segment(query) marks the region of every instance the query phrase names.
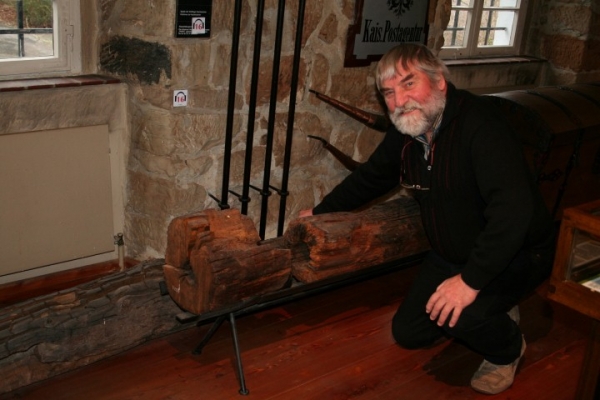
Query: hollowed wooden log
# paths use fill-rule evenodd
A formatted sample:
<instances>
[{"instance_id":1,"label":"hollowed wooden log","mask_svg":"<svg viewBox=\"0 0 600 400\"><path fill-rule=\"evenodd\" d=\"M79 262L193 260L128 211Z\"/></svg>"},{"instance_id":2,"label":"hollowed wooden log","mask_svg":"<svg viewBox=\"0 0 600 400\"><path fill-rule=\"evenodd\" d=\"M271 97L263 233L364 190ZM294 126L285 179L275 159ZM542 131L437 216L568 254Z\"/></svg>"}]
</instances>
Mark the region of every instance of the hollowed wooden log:
<instances>
[{"instance_id":1,"label":"hollowed wooden log","mask_svg":"<svg viewBox=\"0 0 600 400\"><path fill-rule=\"evenodd\" d=\"M221 210L210 209L200 212L174 218L169 225L167 233L167 247L165 255L165 263L177 267L182 267L189 263L190 254L194 248L200 247L203 243L224 238L237 238L236 242L231 245L255 244L260 241L260 237L254 226L253 222L247 217L240 214L239 210L231 209Z\"/></svg>"},{"instance_id":2,"label":"hollowed wooden log","mask_svg":"<svg viewBox=\"0 0 600 400\"><path fill-rule=\"evenodd\" d=\"M169 294L180 307L187 311L198 314L214 310L243 301L251 297L275 291L285 286L291 275L291 251L278 244L260 243L260 238L251 220L234 209L221 211L211 210L174 219L169 226L166 256L163 269Z\"/></svg>"},{"instance_id":3,"label":"hollowed wooden log","mask_svg":"<svg viewBox=\"0 0 600 400\"><path fill-rule=\"evenodd\" d=\"M299 281L308 283L396 260L421 253L430 248L422 226L418 204L410 197L400 197L400 198L379 204L360 212L345 212L325 214L303 218L292 221L284 235L286 246L292 248L292 275Z\"/></svg>"},{"instance_id":4,"label":"hollowed wooden log","mask_svg":"<svg viewBox=\"0 0 600 400\"><path fill-rule=\"evenodd\" d=\"M412 198L403 197L357 212L332 213L297 219L291 222L283 237L262 242L251 220L234 209L224 210L208 210L174 219L169 226L164 272L169 293L176 303L185 310L197 314L213 311L280 290L293 281L300 285L342 275L422 253L429 248L421 223L418 206Z\"/></svg>"}]
</instances>

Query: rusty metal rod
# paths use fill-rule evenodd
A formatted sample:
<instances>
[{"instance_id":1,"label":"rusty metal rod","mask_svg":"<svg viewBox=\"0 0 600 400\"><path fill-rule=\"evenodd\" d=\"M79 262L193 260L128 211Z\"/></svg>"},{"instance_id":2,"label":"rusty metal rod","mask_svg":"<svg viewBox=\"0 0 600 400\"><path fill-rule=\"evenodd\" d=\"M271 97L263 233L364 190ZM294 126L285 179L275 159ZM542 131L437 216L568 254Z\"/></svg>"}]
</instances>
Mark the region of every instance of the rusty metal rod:
<instances>
[{"instance_id":1,"label":"rusty metal rod","mask_svg":"<svg viewBox=\"0 0 600 400\"><path fill-rule=\"evenodd\" d=\"M263 176L263 184L261 192L261 207L259 229L259 235L261 239L265 238L267 220L269 195L271 195L270 186L271 166L272 158L277 99L281 52L282 43L285 8L285 0L279 0L274 48L269 111L267 130L265 158Z\"/></svg>"},{"instance_id":2,"label":"rusty metal rod","mask_svg":"<svg viewBox=\"0 0 600 400\"><path fill-rule=\"evenodd\" d=\"M231 153L233 133L233 123L235 104L235 96L237 77L237 72L240 32L242 9L242 0L235 0L235 6L233 28L232 46L230 62L230 67L229 86L227 112L226 127L226 132L224 148L221 200L219 200L209 194L210 197L217 200L218 204L221 209L229 209L228 201L231 157Z\"/></svg>"},{"instance_id":3,"label":"rusty metal rod","mask_svg":"<svg viewBox=\"0 0 600 400\"><path fill-rule=\"evenodd\" d=\"M236 356L236 362L238 373L238 377L240 385L239 393L242 395L248 395L249 391L247 388L245 381L244 371L242 363L241 355L236 324L235 315L233 312L229 314L229 318L231 327L232 338L234 347L234 351Z\"/></svg>"},{"instance_id":4,"label":"rusty metal rod","mask_svg":"<svg viewBox=\"0 0 600 400\"><path fill-rule=\"evenodd\" d=\"M291 150L293 138L293 132L298 81L300 58L302 46L302 37L304 21L305 4L306 0L300 0L298 4L298 15L295 42L292 71L292 79L290 87L289 109L288 116L282 176L282 180L280 192L280 202L277 235L279 236L283 235L286 211L286 207L288 192L288 186L289 172L291 160Z\"/></svg>"},{"instance_id":5,"label":"rusty metal rod","mask_svg":"<svg viewBox=\"0 0 600 400\"><path fill-rule=\"evenodd\" d=\"M307 135L310 139L315 139L321 142L324 148L330 153L339 161L350 171L354 171L361 163L354 160L349 156L338 149L334 146L329 143L324 139L320 137L312 135Z\"/></svg>"},{"instance_id":6,"label":"rusty metal rod","mask_svg":"<svg viewBox=\"0 0 600 400\"><path fill-rule=\"evenodd\" d=\"M241 213L247 215L249 200L250 180L251 174L255 119L257 98L257 90L259 77L261 42L262 35L265 0L259 0L258 4L256 20L252 74L248 118L244 168L243 173L243 178L241 204Z\"/></svg>"},{"instance_id":7,"label":"rusty metal rod","mask_svg":"<svg viewBox=\"0 0 600 400\"><path fill-rule=\"evenodd\" d=\"M381 132L386 132L390 124L390 123L385 115L381 115L366 111L360 109L342 102L311 89L308 91L315 94L317 98L321 100L356 120L371 128Z\"/></svg>"}]
</instances>

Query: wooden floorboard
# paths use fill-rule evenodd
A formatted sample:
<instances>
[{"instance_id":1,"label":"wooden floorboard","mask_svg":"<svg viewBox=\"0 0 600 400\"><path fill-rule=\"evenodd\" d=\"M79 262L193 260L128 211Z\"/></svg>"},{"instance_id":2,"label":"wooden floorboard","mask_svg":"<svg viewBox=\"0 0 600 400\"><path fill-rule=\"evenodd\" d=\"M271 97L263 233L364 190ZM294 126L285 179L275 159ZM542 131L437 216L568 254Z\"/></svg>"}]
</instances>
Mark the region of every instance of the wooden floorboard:
<instances>
[{"instance_id":1,"label":"wooden floorboard","mask_svg":"<svg viewBox=\"0 0 600 400\"><path fill-rule=\"evenodd\" d=\"M208 399L259 399L264 400L315 399L392 400L415 399L482 399L491 397L475 393L469 386L469 379L481 361L479 357L455 342L447 341L427 349L409 351L394 345L390 330L390 321L415 271L414 267L238 318L237 324L248 395L240 395L229 324L225 322L199 356L191 353L211 324L206 324L150 342L124 353L48 380L4 395L0 399L63 400ZM513 387L494 399L536 399L573 400L590 323L586 318L546 300L542 288L521 303L521 326L527 340L527 350Z\"/></svg>"}]
</instances>

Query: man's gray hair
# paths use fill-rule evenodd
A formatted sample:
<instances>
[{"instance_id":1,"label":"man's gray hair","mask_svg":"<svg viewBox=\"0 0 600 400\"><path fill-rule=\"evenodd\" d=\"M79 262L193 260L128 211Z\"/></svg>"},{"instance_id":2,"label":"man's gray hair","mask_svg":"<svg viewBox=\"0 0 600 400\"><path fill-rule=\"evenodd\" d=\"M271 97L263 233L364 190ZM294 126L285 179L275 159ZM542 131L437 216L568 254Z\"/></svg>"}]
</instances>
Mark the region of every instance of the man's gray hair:
<instances>
[{"instance_id":1,"label":"man's gray hair","mask_svg":"<svg viewBox=\"0 0 600 400\"><path fill-rule=\"evenodd\" d=\"M429 50L426 46L416 43L405 43L394 47L387 52L379 61L376 68L376 84L379 91L381 89L381 85L384 81L394 77L397 73L397 66L400 62L403 69L407 69L412 67L426 73L432 82L437 82L440 78L440 73L447 81L450 76L448 69L444 63Z\"/></svg>"}]
</instances>

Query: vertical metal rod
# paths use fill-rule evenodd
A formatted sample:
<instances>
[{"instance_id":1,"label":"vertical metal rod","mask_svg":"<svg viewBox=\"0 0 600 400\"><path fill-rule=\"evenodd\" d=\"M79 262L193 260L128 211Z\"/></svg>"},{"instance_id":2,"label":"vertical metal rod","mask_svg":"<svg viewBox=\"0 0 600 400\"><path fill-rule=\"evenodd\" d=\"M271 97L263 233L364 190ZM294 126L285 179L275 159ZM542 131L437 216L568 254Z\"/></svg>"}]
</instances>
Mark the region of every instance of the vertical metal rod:
<instances>
[{"instance_id":1,"label":"vertical metal rod","mask_svg":"<svg viewBox=\"0 0 600 400\"><path fill-rule=\"evenodd\" d=\"M240 388L239 393L243 395L249 394L249 391L246 386L245 381L244 373L239 345L236 325L234 312L229 314L230 320L234 349L236 356L236 360L239 378Z\"/></svg>"},{"instance_id":2,"label":"vertical metal rod","mask_svg":"<svg viewBox=\"0 0 600 400\"><path fill-rule=\"evenodd\" d=\"M223 315L218 317L209 330L205 335L201 341L196 347L192 353L196 355L201 354L201 353L205 346L210 340L225 320L225 315Z\"/></svg>"},{"instance_id":3,"label":"vertical metal rod","mask_svg":"<svg viewBox=\"0 0 600 400\"><path fill-rule=\"evenodd\" d=\"M23 0L18 0L16 4L17 8L17 19L18 29L20 30L24 29L24 15ZM24 34L19 32L18 37L18 57L25 57L24 40Z\"/></svg>"},{"instance_id":4,"label":"vertical metal rod","mask_svg":"<svg viewBox=\"0 0 600 400\"><path fill-rule=\"evenodd\" d=\"M262 197L259 230L260 239L265 239L266 224L268 211L268 202L270 194L270 180L274 133L274 129L276 113L278 86L278 80L279 74L284 20L285 6L285 0L279 0L274 51L272 73L270 98L269 115L267 133L265 159L263 175L263 184L261 193Z\"/></svg>"},{"instance_id":5,"label":"vertical metal rod","mask_svg":"<svg viewBox=\"0 0 600 400\"><path fill-rule=\"evenodd\" d=\"M235 104L235 98L237 75L238 55L239 47L240 31L242 8L242 0L236 0L235 5L231 55L228 99L225 142L223 166L222 187L221 197L219 205L221 209L229 208L228 202L230 171L231 155L233 132L233 123Z\"/></svg>"},{"instance_id":6,"label":"vertical metal rod","mask_svg":"<svg viewBox=\"0 0 600 400\"><path fill-rule=\"evenodd\" d=\"M247 214L248 208L251 172L253 145L257 90L259 74L260 61L261 41L265 0L259 0L257 9L253 61L249 107L246 147L243 182L241 201L241 214Z\"/></svg>"},{"instance_id":7,"label":"vertical metal rod","mask_svg":"<svg viewBox=\"0 0 600 400\"><path fill-rule=\"evenodd\" d=\"M287 193L291 156L291 152L293 133L293 129L295 114L296 96L297 92L300 56L302 45L303 24L304 22L305 0L299 0L298 17L296 33L294 54L291 86L290 93L290 99L287 128L283 168L280 203L278 226L278 236L283 235L283 231L285 219L285 213L288 191Z\"/></svg>"},{"instance_id":8,"label":"vertical metal rod","mask_svg":"<svg viewBox=\"0 0 600 400\"><path fill-rule=\"evenodd\" d=\"M484 29L485 31L485 35L483 45L488 45L489 38L493 28L492 22L493 16L493 12L495 11L490 10L489 12L488 10L487 21ZM495 1L491 0L491 4L490 7L494 7L495 5ZM484 24L479 24L482 25Z\"/></svg>"},{"instance_id":9,"label":"vertical metal rod","mask_svg":"<svg viewBox=\"0 0 600 400\"><path fill-rule=\"evenodd\" d=\"M456 44L457 34L458 30L459 18L460 11L456 10L455 9L455 14L453 24L448 26L453 26L452 32L452 36L451 41L448 45L455 46ZM458 0L457 2L457 6L461 6L462 1Z\"/></svg>"}]
</instances>

